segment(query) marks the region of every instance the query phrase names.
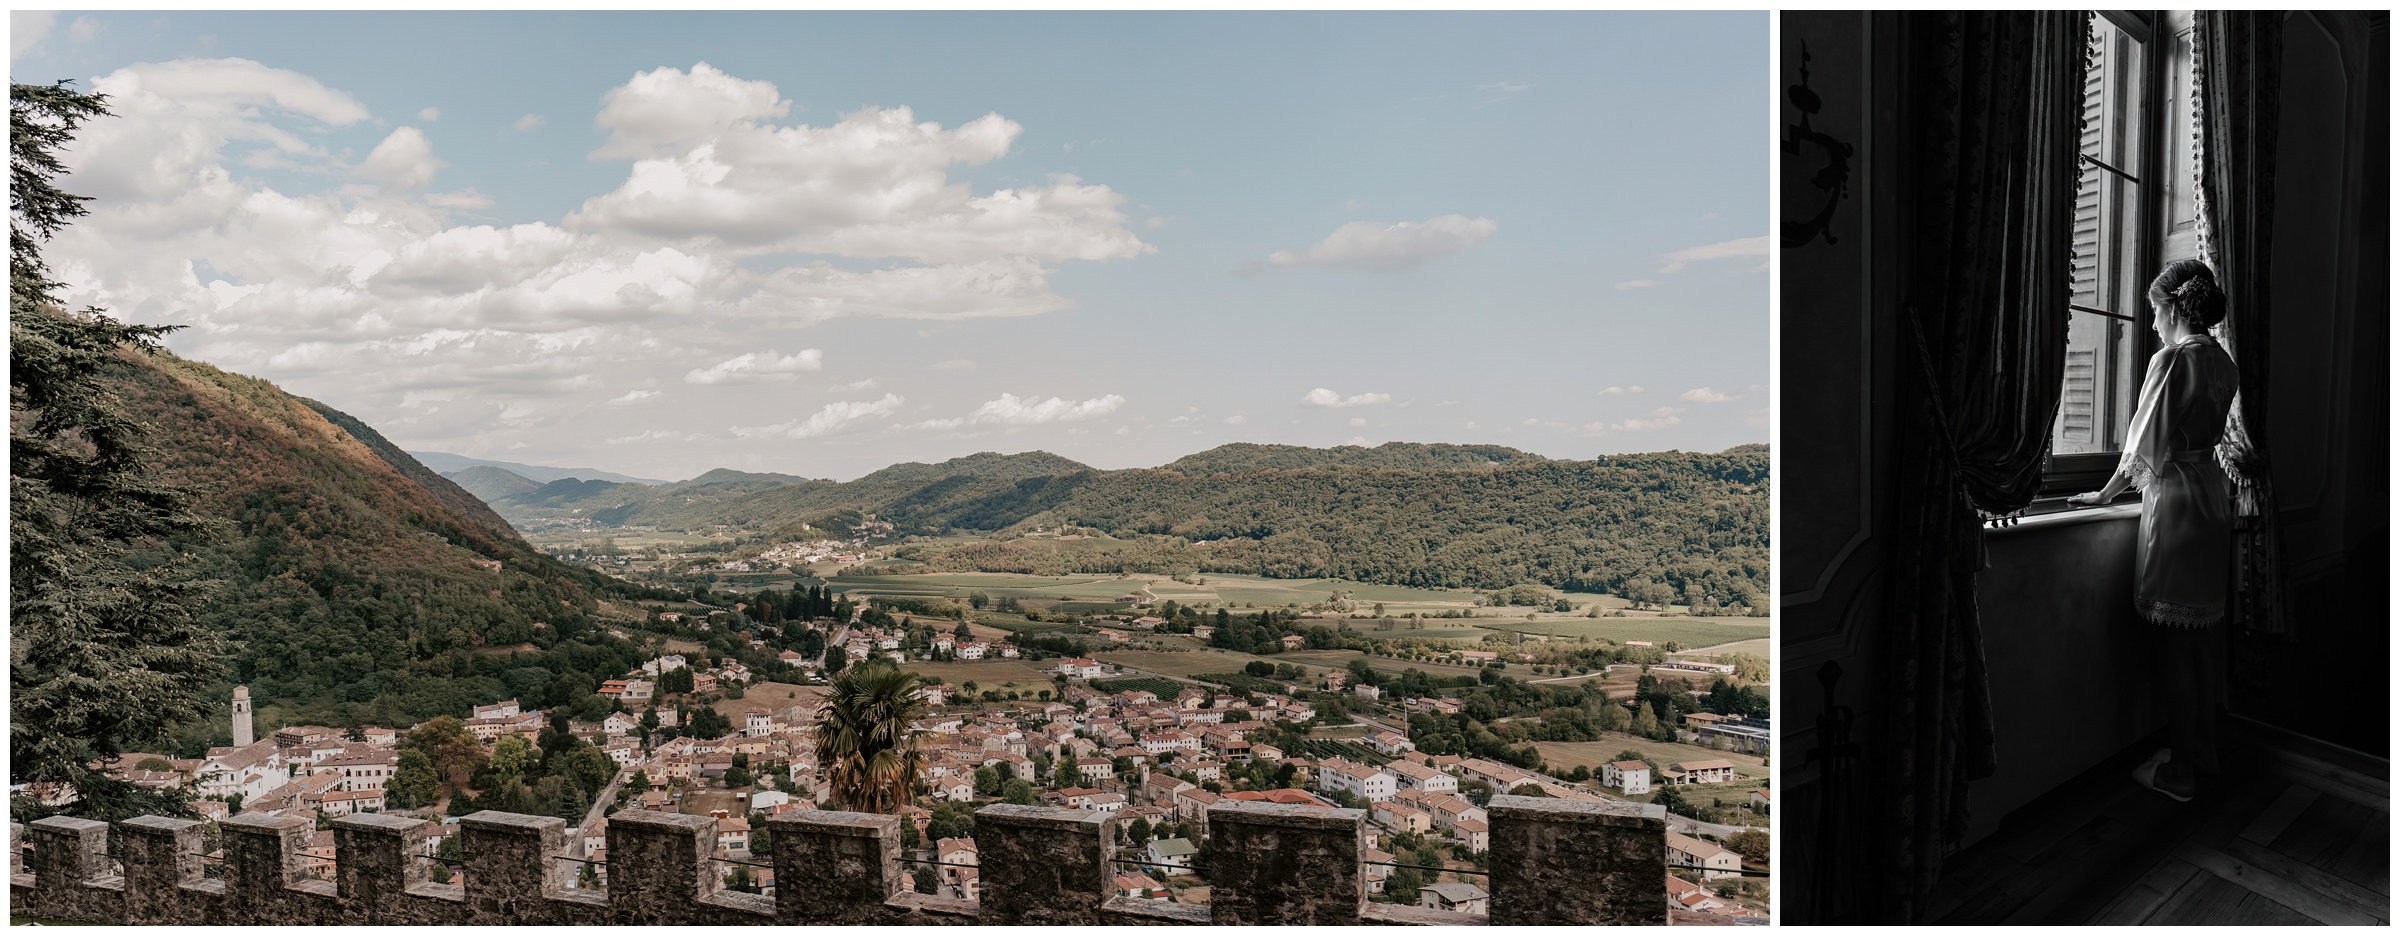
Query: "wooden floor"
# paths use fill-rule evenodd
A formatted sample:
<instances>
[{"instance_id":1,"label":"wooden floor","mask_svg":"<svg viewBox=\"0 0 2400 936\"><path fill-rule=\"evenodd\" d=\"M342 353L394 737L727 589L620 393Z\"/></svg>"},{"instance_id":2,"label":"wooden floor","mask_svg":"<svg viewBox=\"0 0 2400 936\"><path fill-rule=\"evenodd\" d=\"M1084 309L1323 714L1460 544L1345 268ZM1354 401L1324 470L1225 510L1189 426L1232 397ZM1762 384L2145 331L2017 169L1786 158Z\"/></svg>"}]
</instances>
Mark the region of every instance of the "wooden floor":
<instances>
[{"instance_id":1,"label":"wooden floor","mask_svg":"<svg viewBox=\"0 0 2400 936\"><path fill-rule=\"evenodd\" d=\"M1933 922L1949 924L2323 924L2384 925L2390 921L2388 762L2251 725L2226 767L2192 803L2179 804L2134 784L2127 775L2151 750L2137 749L2084 775L2010 816L2000 832L1951 858L1931 904Z\"/></svg>"}]
</instances>

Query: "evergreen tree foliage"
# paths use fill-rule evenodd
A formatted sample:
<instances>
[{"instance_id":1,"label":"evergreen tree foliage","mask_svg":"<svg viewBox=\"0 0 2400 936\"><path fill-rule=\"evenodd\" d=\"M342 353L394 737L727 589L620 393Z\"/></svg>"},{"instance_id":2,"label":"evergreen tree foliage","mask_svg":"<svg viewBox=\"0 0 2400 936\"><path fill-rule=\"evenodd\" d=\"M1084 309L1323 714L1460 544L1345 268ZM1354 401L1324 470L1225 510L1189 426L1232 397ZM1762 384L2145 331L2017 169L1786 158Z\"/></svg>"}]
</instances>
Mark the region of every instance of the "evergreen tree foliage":
<instances>
[{"instance_id":1,"label":"evergreen tree foliage","mask_svg":"<svg viewBox=\"0 0 2400 936\"><path fill-rule=\"evenodd\" d=\"M143 813L186 814L183 794L136 787L97 768L96 763L161 739L173 728L215 710L204 693L219 674L227 643L195 615L213 583L195 580L170 539L211 532L184 494L156 479L149 435L128 415L108 381L129 356L151 352L169 327L124 324L97 308L68 313L57 304L62 289L41 256L41 244L85 212L86 198L66 193L54 183L65 168L59 157L85 122L109 114L105 97L60 84L11 84L10 509L11 782L71 787L69 813L108 821ZM28 798L14 804L16 818L27 822L48 810Z\"/></svg>"}]
</instances>

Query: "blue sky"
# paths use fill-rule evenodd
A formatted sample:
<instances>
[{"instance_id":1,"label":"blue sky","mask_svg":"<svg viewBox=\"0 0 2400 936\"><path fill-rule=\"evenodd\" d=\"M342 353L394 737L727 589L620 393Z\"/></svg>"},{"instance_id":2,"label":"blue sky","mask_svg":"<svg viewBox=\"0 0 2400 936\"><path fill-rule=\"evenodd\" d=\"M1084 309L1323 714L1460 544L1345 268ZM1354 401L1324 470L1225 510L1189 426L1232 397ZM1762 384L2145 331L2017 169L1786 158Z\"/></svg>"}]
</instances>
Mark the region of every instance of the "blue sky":
<instances>
[{"instance_id":1,"label":"blue sky","mask_svg":"<svg viewBox=\"0 0 2400 936\"><path fill-rule=\"evenodd\" d=\"M121 116L88 132L68 185L100 197L90 220L51 249L77 296L139 320L189 323L174 348L356 413L407 447L676 478L721 466L848 478L896 461L1043 448L1106 468L1156 464L1223 442L1489 441L1560 457L1763 442L1767 401L1765 14L68 14L12 17L12 80L78 79L119 95Z\"/></svg>"}]
</instances>

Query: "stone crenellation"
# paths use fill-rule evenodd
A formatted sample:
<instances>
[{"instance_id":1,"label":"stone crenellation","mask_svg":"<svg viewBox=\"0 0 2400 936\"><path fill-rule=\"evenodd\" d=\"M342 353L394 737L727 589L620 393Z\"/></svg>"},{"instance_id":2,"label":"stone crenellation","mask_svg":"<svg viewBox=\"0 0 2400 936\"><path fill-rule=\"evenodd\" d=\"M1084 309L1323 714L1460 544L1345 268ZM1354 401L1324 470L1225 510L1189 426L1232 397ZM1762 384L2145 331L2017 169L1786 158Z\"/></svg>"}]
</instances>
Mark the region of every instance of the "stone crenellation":
<instances>
[{"instance_id":1,"label":"stone crenellation","mask_svg":"<svg viewBox=\"0 0 2400 936\"><path fill-rule=\"evenodd\" d=\"M211 878L202 863L202 822L145 816L116 825L57 816L10 829L32 845L26 864L11 875L11 910L16 918L124 924L901 924L1226 925L1457 924L1660 924L1666 922L1664 820L1652 810L1504 794L1491 800L1490 914L1470 916L1368 901L1362 866L1369 836L1364 810L1264 803L1218 803L1207 814L1213 864L1208 907L1113 896L1117 819L1112 813L997 804L978 810L974 834L984 875L980 901L916 894L907 886L896 816L801 810L771 817L773 896L728 890L712 865L715 825L711 817L622 810L607 824L607 887L573 888L564 869L569 825L562 819L486 811L462 817L464 884L433 884L424 855L433 823L378 813L333 819L336 853L331 881L310 876L306 819L236 815L220 822L222 873Z\"/></svg>"}]
</instances>

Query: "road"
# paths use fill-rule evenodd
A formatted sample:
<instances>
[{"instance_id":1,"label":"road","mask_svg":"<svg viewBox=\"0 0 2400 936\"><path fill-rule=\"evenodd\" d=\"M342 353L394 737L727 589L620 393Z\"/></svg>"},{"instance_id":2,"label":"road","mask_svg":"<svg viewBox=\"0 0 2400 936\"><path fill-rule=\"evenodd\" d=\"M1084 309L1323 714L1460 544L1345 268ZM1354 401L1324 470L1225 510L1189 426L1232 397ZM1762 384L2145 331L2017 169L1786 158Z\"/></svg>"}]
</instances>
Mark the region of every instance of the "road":
<instances>
[{"instance_id":1,"label":"road","mask_svg":"<svg viewBox=\"0 0 2400 936\"><path fill-rule=\"evenodd\" d=\"M595 795L593 804L582 823L570 832L574 837L574 854L578 857L585 857L583 851L584 838L580 830L595 820L605 817L608 805L613 804L620 789L634 771L630 769L620 769L608 786Z\"/></svg>"},{"instance_id":2,"label":"road","mask_svg":"<svg viewBox=\"0 0 2400 936\"><path fill-rule=\"evenodd\" d=\"M1638 670L1643 664L1625 663L1607 665L1601 672L1595 673L1553 677L1531 680L1527 682L1534 684L1539 684L1572 682L1591 679L1605 679L1609 673L1621 668Z\"/></svg>"}]
</instances>

